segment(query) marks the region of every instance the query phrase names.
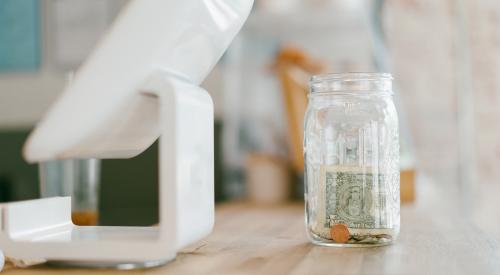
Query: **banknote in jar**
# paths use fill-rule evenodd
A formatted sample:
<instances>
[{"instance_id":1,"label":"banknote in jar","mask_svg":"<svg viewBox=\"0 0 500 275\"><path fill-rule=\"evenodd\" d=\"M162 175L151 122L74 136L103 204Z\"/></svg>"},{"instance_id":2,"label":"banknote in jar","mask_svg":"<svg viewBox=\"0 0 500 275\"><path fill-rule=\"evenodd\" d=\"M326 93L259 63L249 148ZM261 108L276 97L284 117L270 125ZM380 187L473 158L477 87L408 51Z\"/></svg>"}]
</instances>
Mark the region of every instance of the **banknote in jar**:
<instances>
[{"instance_id":1,"label":"banknote in jar","mask_svg":"<svg viewBox=\"0 0 500 275\"><path fill-rule=\"evenodd\" d=\"M350 235L348 243L371 243L386 242L391 239L392 234L395 224L399 224L399 220L395 220L399 215L399 197L395 193L399 191L398 179L393 175L386 173L375 171L369 167L329 166L322 166L320 170L319 184L317 193L316 218L312 225L312 232L322 238L331 240L331 227L337 224L343 224L348 227Z\"/></svg>"}]
</instances>

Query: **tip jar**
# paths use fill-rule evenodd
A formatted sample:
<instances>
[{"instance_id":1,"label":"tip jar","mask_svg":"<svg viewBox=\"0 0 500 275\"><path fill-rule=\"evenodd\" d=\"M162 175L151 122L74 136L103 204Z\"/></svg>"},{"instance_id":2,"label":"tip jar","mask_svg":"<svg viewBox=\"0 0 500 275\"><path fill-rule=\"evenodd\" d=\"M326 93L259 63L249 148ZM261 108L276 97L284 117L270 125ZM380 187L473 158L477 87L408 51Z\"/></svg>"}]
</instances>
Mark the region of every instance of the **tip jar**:
<instances>
[{"instance_id":1,"label":"tip jar","mask_svg":"<svg viewBox=\"0 0 500 275\"><path fill-rule=\"evenodd\" d=\"M398 117L392 96L392 75L383 73L347 73L343 74L329 74L313 76L310 81L309 100L305 118L304 139L306 224L308 236L312 242L319 245L349 247L361 247L386 245L392 243L398 236L400 227L399 146Z\"/></svg>"}]
</instances>

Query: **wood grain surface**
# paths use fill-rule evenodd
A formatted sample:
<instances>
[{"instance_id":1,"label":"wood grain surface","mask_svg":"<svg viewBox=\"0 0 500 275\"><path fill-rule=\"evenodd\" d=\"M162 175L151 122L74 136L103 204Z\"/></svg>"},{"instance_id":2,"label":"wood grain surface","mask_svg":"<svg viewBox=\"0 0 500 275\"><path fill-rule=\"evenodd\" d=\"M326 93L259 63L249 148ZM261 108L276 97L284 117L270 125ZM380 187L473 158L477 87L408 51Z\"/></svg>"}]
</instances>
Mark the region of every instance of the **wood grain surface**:
<instances>
[{"instance_id":1,"label":"wood grain surface","mask_svg":"<svg viewBox=\"0 0 500 275\"><path fill-rule=\"evenodd\" d=\"M179 253L176 260L162 267L148 270L120 271L111 270L55 269L40 266L27 269L18 269L8 266L3 274L29 275L62 274L112 274L116 273L131 274L399 274L500 274L500 248L496 240L485 234L467 215L466 206L458 189L434 183L420 188L418 203L401 207L401 236L392 246L373 248L331 248L312 245L308 240L305 233L303 204L299 203L270 208L266 208L244 203L231 203L218 206L216 210L216 225L213 233L203 241L191 246Z\"/></svg>"}]
</instances>

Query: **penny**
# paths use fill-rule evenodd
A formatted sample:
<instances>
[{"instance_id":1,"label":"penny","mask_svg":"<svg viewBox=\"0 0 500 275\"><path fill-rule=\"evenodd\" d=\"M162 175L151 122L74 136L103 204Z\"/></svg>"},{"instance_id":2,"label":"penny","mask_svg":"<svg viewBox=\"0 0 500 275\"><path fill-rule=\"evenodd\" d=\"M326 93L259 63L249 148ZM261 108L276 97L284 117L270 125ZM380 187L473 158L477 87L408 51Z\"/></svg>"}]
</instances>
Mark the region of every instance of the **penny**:
<instances>
[{"instance_id":1,"label":"penny","mask_svg":"<svg viewBox=\"0 0 500 275\"><path fill-rule=\"evenodd\" d=\"M334 224L336 225L332 226L330 231L331 237L336 243L347 243L350 237L350 234L347 226L343 224Z\"/></svg>"}]
</instances>

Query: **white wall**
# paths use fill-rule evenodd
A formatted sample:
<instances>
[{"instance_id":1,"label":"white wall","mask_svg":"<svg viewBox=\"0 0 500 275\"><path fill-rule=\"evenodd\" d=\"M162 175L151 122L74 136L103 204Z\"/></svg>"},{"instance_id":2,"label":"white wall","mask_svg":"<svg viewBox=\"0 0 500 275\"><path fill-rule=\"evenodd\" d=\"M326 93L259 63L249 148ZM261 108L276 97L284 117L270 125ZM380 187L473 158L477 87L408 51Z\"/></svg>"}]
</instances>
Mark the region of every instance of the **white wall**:
<instances>
[{"instance_id":1,"label":"white wall","mask_svg":"<svg viewBox=\"0 0 500 275\"><path fill-rule=\"evenodd\" d=\"M16 129L31 128L40 118L61 91L65 82L63 74L50 72L45 72L34 74L23 74L1 75L0 78L0 129Z\"/></svg>"}]
</instances>

